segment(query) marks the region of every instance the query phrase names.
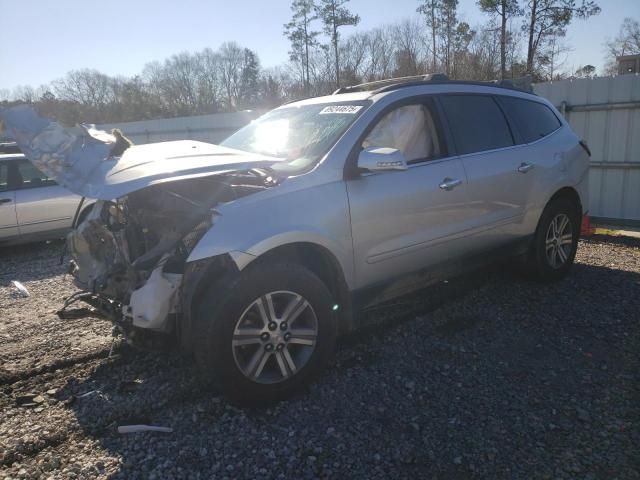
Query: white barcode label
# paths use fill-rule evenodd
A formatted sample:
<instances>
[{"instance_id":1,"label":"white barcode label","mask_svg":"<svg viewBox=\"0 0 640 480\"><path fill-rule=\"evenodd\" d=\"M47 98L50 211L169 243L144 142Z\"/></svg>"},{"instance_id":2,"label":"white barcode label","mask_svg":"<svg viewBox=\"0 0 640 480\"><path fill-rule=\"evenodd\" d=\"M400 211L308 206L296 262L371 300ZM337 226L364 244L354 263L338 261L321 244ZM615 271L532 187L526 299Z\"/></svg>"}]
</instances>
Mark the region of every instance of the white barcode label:
<instances>
[{"instance_id":1,"label":"white barcode label","mask_svg":"<svg viewBox=\"0 0 640 480\"><path fill-rule=\"evenodd\" d=\"M323 114L354 114L358 112L362 107L361 105L334 105L330 106L326 106L318 113Z\"/></svg>"}]
</instances>

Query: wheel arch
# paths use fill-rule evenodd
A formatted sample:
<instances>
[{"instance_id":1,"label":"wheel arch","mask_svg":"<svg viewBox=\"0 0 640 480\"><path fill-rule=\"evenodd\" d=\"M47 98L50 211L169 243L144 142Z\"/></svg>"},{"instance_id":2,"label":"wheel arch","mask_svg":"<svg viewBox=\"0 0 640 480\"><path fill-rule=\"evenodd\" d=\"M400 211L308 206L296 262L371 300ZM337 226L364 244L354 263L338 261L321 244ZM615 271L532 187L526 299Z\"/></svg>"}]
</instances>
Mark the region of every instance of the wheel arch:
<instances>
[{"instance_id":1,"label":"wheel arch","mask_svg":"<svg viewBox=\"0 0 640 480\"><path fill-rule=\"evenodd\" d=\"M346 333L354 329L351 295L340 263L329 249L319 244L310 242L293 242L274 247L258 256L245 255L241 264L236 261L232 252L187 263L181 287L181 316L176 326L179 343L183 351L192 352L196 341L195 313L198 303L202 301L208 286L214 284L221 288L231 288L244 270L258 268L265 263L296 263L309 269L325 284L338 306L338 323L339 333Z\"/></svg>"},{"instance_id":2,"label":"wheel arch","mask_svg":"<svg viewBox=\"0 0 640 480\"><path fill-rule=\"evenodd\" d=\"M565 198L575 202L579 209L579 215L582 216L583 211L583 207L581 199L579 194L577 190L570 186L564 186L556 191L549 199L546 204L547 205L553 201L559 198Z\"/></svg>"},{"instance_id":3,"label":"wheel arch","mask_svg":"<svg viewBox=\"0 0 640 480\"><path fill-rule=\"evenodd\" d=\"M353 329L350 292L342 266L334 254L326 247L317 243L301 241L276 246L257 257L249 264L255 269L262 263L269 262L296 263L307 268L320 278L332 295L337 305L339 321L339 333L345 333Z\"/></svg>"}]
</instances>

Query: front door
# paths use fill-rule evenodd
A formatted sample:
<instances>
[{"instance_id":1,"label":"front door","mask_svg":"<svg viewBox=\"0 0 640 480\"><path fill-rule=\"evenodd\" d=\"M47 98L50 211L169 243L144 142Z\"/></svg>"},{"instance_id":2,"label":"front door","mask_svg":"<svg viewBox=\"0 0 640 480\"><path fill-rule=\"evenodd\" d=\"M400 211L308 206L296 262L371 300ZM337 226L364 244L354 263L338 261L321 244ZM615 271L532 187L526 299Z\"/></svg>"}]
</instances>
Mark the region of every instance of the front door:
<instances>
[{"instance_id":1,"label":"front door","mask_svg":"<svg viewBox=\"0 0 640 480\"><path fill-rule=\"evenodd\" d=\"M366 137L361 147L384 147L397 148L403 152L409 165L408 170L363 173L347 182L352 228L356 288L372 286L430 266L461 254L459 238L463 235L469 221L469 214L466 205L466 178L461 161L455 157L449 157L438 128L438 120L430 100L422 103L399 106L383 116Z\"/></svg>"},{"instance_id":2,"label":"front door","mask_svg":"<svg viewBox=\"0 0 640 480\"><path fill-rule=\"evenodd\" d=\"M0 242L18 236L18 232L15 203L15 193L9 184L9 161L0 161Z\"/></svg>"}]
</instances>

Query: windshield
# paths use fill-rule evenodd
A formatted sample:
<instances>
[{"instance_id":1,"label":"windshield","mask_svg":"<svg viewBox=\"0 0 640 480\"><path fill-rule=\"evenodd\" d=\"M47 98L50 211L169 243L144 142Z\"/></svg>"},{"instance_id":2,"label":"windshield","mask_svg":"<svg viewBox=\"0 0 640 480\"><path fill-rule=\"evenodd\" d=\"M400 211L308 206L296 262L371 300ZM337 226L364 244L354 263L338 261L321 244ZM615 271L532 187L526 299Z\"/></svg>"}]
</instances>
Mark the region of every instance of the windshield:
<instances>
[{"instance_id":1,"label":"windshield","mask_svg":"<svg viewBox=\"0 0 640 480\"><path fill-rule=\"evenodd\" d=\"M222 146L250 152L282 158L286 161L274 165L273 169L291 171L304 170L317 163L365 108L369 101L294 106L273 110L241 129L221 143Z\"/></svg>"}]
</instances>

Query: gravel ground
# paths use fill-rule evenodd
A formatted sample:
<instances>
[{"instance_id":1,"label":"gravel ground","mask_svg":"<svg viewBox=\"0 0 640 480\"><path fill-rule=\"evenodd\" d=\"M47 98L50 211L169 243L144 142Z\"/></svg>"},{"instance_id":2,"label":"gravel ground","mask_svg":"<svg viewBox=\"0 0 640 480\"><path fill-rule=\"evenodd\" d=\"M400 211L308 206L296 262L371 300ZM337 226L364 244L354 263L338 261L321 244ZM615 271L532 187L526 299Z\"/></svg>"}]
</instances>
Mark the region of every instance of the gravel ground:
<instances>
[{"instance_id":1,"label":"gravel ground","mask_svg":"<svg viewBox=\"0 0 640 480\"><path fill-rule=\"evenodd\" d=\"M119 344L110 358L111 328L106 322L89 319L60 321L53 313L73 290L59 263L60 244L38 245L0 250L0 477L9 478L413 478L521 478L640 479L640 241L601 238L581 242L576 265L569 278L549 286L522 280L502 267L453 280L371 312L385 324L342 340L334 364L309 390L286 402L262 410L239 410L227 404L216 392L202 387L192 374L193 362L178 356L136 352ZM117 425L143 423L173 427L173 433L117 434ZM31 292L30 298L19 298L9 282L20 279Z\"/></svg>"}]
</instances>

